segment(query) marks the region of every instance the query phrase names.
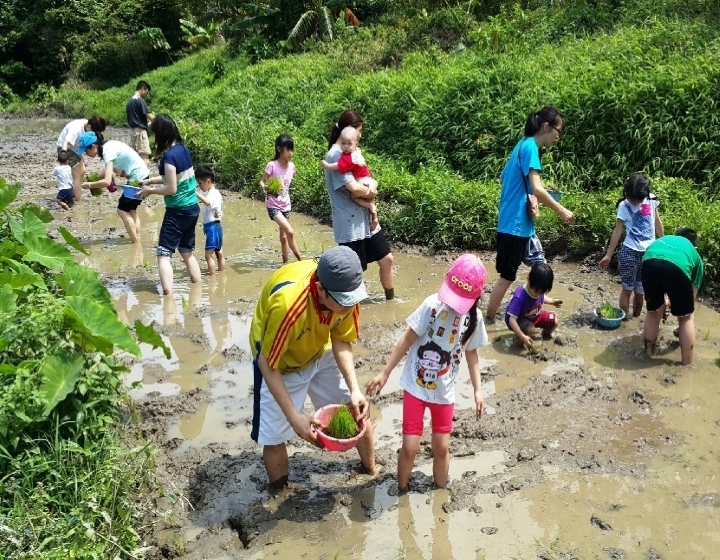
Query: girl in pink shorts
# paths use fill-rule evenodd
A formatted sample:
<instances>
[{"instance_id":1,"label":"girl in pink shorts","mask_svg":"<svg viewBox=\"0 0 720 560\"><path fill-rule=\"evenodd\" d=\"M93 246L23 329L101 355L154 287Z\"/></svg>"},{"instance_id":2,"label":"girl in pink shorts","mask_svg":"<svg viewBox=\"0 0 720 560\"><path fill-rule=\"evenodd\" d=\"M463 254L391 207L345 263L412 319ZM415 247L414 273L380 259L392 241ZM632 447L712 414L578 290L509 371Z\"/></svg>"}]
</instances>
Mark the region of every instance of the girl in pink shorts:
<instances>
[{"instance_id":1,"label":"girl in pink shorts","mask_svg":"<svg viewBox=\"0 0 720 560\"><path fill-rule=\"evenodd\" d=\"M483 320L479 321L477 306L482 295L486 279L486 270L478 258L470 254L464 254L454 261L446 275L438 293L428 297L407 319L408 328L398 341L384 369L367 385L367 395L379 394L394 368L407 355L400 383L403 390L403 442L398 461L398 487L401 492L408 491L408 482L421 441L425 408L430 408L432 429L433 475L435 484L441 488L447 486L449 467L449 443L455 403L454 385L462 357L466 358L474 391L476 414L479 419L484 407L477 349L489 343Z\"/></svg>"}]
</instances>

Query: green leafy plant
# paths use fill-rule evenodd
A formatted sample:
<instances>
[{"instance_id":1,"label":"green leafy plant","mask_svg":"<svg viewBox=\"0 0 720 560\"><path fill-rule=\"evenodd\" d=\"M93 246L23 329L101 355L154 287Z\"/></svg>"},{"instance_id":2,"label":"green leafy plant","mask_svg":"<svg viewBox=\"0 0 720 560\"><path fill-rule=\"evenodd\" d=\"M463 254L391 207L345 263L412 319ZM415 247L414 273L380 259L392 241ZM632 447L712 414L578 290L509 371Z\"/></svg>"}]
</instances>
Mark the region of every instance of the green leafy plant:
<instances>
[{"instance_id":1,"label":"green leafy plant","mask_svg":"<svg viewBox=\"0 0 720 560\"><path fill-rule=\"evenodd\" d=\"M88 182L95 182L100 180L104 177L98 173L93 173L89 174L87 178ZM91 195L95 197L102 195L102 188L97 187L95 188L90 188Z\"/></svg>"},{"instance_id":2,"label":"green leafy plant","mask_svg":"<svg viewBox=\"0 0 720 560\"><path fill-rule=\"evenodd\" d=\"M327 426L323 431L329 436L341 440L350 439L356 436L360 431L356 421L346 404L342 405L334 412Z\"/></svg>"},{"instance_id":3,"label":"green leafy plant","mask_svg":"<svg viewBox=\"0 0 720 560\"><path fill-rule=\"evenodd\" d=\"M621 313L612 303L608 302L604 302L597 310L599 316L604 319L616 319L620 317Z\"/></svg>"},{"instance_id":4,"label":"green leafy plant","mask_svg":"<svg viewBox=\"0 0 720 560\"><path fill-rule=\"evenodd\" d=\"M270 177L266 183L266 187L268 194L274 196L278 196L283 187L282 182L278 177Z\"/></svg>"}]
</instances>

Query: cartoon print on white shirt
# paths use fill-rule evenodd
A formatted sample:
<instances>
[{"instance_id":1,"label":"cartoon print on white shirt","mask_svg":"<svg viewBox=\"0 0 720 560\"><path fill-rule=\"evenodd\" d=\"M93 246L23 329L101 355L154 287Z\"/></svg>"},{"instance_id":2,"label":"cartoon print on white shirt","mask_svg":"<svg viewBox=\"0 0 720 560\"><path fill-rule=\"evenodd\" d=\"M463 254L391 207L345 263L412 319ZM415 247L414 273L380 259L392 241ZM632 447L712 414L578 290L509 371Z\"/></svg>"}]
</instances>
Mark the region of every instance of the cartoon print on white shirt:
<instances>
[{"instance_id":1,"label":"cartoon print on white shirt","mask_svg":"<svg viewBox=\"0 0 720 560\"><path fill-rule=\"evenodd\" d=\"M435 342L430 341L418 348L417 353L418 359L416 363L417 377L416 383L420 386L432 390L437 388L437 378L447 373L450 367L450 356L448 352L444 350Z\"/></svg>"}]
</instances>

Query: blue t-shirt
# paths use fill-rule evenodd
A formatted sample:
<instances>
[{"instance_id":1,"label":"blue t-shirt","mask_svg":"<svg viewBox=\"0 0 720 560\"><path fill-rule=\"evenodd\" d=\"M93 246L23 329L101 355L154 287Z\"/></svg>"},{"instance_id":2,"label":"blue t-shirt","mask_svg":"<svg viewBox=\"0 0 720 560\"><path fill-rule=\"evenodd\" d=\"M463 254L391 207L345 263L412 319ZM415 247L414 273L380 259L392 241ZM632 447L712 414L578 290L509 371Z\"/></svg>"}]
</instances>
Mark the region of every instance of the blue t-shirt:
<instances>
[{"instance_id":1,"label":"blue t-shirt","mask_svg":"<svg viewBox=\"0 0 720 560\"><path fill-rule=\"evenodd\" d=\"M165 165L169 164L175 167L177 176L177 189L176 194L164 197L166 207L171 208L180 208L199 204L196 191L197 187L197 182L195 177L193 164L189 150L184 144L175 144L168 149L163 155L158 167L159 173L165 182Z\"/></svg>"},{"instance_id":2,"label":"blue t-shirt","mask_svg":"<svg viewBox=\"0 0 720 560\"><path fill-rule=\"evenodd\" d=\"M113 140L108 140L103 145L103 152L102 159L106 164L112 162L114 168L121 170L127 175L128 179L142 180L148 178L150 174L148 167L134 149L121 141Z\"/></svg>"},{"instance_id":3,"label":"blue t-shirt","mask_svg":"<svg viewBox=\"0 0 720 560\"><path fill-rule=\"evenodd\" d=\"M532 237L535 233L535 223L527 216L527 192L532 193L532 187L529 182L528 176L532 168L539 172L542 168L539 155L539 149L533 137L523 137L515 147L501 175L502 187L500 199L497 231L520 237Z\"/></svg>"}]
</instances>

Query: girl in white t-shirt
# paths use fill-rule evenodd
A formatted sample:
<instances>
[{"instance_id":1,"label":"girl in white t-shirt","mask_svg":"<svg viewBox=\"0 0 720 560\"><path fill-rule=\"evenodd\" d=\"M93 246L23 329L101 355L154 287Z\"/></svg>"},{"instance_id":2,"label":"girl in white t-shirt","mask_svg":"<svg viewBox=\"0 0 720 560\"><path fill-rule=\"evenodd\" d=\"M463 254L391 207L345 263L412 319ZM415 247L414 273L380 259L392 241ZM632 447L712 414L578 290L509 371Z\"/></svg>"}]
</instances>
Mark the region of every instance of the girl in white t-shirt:
<instances>
[{"instance_id":1,"label":"girl in white t-shirt","mask_svg":"<svg viewBox=\"0 0 720 560\"><path fill-rule=\"evenodd\" d=\"M435 484L441 488L447 486L449 467L449 443L453 422L455 395L454 384L464 354L467 362L473 387L477 419L482 415L484 404L481 388L481 378L477 349L489 343L483 320L478 319L478 304L483 292L487 273L481 261L472 254L464 254L454 262L447 273L438 293L428 297L407 320L408 328L398 341L382 372L368 384L366 392L371 396L379 393L401 359L407 355L400 383L403 390L403 441L398 460L398 487L401 492L407 491L409 479L420 444L423 431L423 415L426 407L430 409L432 429L433 475Z\"/></svg>"},{"instance_id":2,"label":"girl in white t-shirt","mask_svg":"<svg viewBox=\"0 0 720 560\"><path fill-rule=\"evenodd\" d=\"M650 192L651 180L643 174L634 174L626 182L624 186L623 198L618 201L616 223L605 255L598 264L601 269L607 269L622 234L623 228L626 228L626 235L618 255L618 268L621 278L622 287L619 299L619 306L629 319L629 307L630 297L634 291L633 308L633 317L640 317L644 302L644 293L641 274L642 258L649 245L658 237L662 237L664 233L662 222L657 209L661 202Z\"/></svg>"},{"instance_id":3,"label":"girl in white t-shirt","mask_svg":"<svg viewBox=\"0 0 720 560\"><path fill-rule=\"evenodd\" d=\"M267 164L259 184L266 196L266 204L269 218L278 224L283 264L288 263L290 249L298 261L302 260L295 238L294 231L289 222L291 211L291 202L289 193L290 185L296 171L295 165L291 161L294 150L294 141L290 136L282 134L275 141L275 158ZM267 182L276 177L280 182L281 186L278 192L273 194L268 193Z\"/></svg>"}]
</instances>

